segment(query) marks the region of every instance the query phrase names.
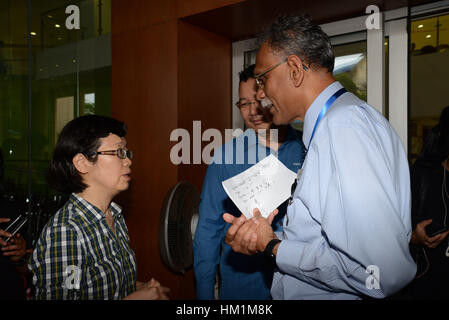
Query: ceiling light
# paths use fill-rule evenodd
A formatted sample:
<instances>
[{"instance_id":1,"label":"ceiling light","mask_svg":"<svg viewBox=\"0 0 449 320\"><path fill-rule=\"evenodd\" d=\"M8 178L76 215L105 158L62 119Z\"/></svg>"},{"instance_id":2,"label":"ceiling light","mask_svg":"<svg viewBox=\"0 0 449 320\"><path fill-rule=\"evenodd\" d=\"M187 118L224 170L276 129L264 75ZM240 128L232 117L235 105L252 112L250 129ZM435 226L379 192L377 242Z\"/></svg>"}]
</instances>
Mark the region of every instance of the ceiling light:
<instances>
[{"instance_id":1,"label":"ceiling light","mask_svg":"<svg viewBox=\"0 0 449 320\"><path fill-rule=\"evenodd\" d=\"M431 35L430 34L426 36L427 39L431 38Z\"/></svg>"},{"instance_id":2,"label":"ceiling light","mask_svg":"<svg viewBox=\"0 0 449 320\"><path fill-rule=\"evenodd\" d=\"M423 28L424 25L420 24L419 26L418 24L418 28Z\"/></svg>"},{"instance_id":3,"label":"ceiling light","mask_svg":"<svg viewBox=\"0 0 449 320\"><path fill-rule=\"evenodd\" d=\"M36 34L36 32L30 32L30 36L31 35L35 36Z\"/></svg>"},{"instance_id":4,"label":"ceiling light","mask_svg":"<svg viewBox=\"0 0 449 320\"><path fill-rule=\"evenodd\" d=\"M59 24L55 24L56 29L57 28L60 28L60 25Z\"/></svg>"}]
</instances>

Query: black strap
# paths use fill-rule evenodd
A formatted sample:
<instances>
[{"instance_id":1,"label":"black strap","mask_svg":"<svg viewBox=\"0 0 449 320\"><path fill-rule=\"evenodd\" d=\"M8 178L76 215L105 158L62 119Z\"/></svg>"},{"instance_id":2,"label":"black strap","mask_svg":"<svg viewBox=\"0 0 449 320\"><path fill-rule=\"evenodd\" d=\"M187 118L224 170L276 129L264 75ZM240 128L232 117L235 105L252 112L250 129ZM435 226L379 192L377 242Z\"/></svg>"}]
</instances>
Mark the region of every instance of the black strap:
<instances>
[{"instance_id":1,"label":"black strap","mask_svg":"<svg viewBox=\"0 0 449 320\"><path fill-rule=\"evenodd\" d=\"M263 252L263 254L267 259L271 260L274 258L273 251L273 250L276 245L277 244L281 242L281 240L277 239L273 239L269 241L269 242L265 248Z\"/></svg>"}]
</instances>

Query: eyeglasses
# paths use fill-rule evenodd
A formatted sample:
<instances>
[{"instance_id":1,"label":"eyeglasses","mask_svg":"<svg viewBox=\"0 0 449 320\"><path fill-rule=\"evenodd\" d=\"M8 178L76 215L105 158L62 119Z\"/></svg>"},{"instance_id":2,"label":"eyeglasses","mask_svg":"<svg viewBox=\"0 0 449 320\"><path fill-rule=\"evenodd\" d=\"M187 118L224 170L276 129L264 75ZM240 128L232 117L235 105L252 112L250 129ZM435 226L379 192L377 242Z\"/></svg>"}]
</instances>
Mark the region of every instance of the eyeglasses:
<instances>
[{"instance_id":1,"label":"eyeglasses","mask_svg":"<svg viewBox=\"0 0 449 320\"><path fill-rule=\"evenodd\" d=\"M255 75L254 77L257 85L259 89L263 89L264 85L264 83L262 79L259 79L263 76L277 67L282 64L288 61L286 59L269 68L261 73ZM303 63L303 69L306 71L308 71L308 67L306 67Z\"/></svg>"},{"instance_id":2,"label":"eyeglasses","mask_svg":"<svg viewBox=\"0 0 449 320\"><path fill-rule=\"evenodd\" d=\"M121 159L124 159L129 158L131 161L133 157L133 155L132 151L125 148L120 148L116 150L98 151L86 154L87 156L106 155L115 155Z\"/></svg>"},{"instance_id":3,"label":"eyeglasses","mask_svg":"<svg viewBox=\"0 0 449 320\"><path fill-rule=\"evenodd\" d=\"M240 109L242 110L246 110L250 107L249 106L253 105L257 107L260 105L260 101L256 100L256 101L242 103L239 101L234 104Z\"/></svg>"}]
</instances>

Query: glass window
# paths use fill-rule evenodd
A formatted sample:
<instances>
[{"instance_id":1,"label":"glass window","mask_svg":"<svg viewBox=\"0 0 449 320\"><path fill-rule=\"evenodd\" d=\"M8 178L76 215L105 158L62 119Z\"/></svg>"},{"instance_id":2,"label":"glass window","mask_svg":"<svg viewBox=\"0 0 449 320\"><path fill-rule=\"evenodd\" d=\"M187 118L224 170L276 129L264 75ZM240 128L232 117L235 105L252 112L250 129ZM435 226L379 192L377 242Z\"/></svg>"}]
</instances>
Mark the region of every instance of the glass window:
<instances>
[{"instance_id":1,"label":"glass window","mask_svg":"<svg viewBox=\"0 0 449 320\"><path fill-rule=\"evenodd\" d=\"M46 222L39 210L49 200L60 196L48 187L45 178L58 135L67 122L76 117L85 114L111 115L111 0L83 0L69 3L65 0L39 1L15 0L1 0L0 5L0 147L4 162L4 175L0 167L0 191L5 190L0 196L14 197L18 201L26 203L37 219L30 223L29 238L33 242ZM71 14L65 13L67 5L77 5L80 11L80 29L67 29L66 22ZM28 9L32 13L28 19ZM53 211L47 208L46 214Z\"/></svg>"},{"instance_id":2,"label":"glass window","mask_svg":"<svg viewBox=\"0 0 449 320\"><path fill-rule=\"evenodd\" d=\"M0 2L0 146L4 162L4 179L3 183L6 190L14 190L19 184L25 193L27 189L28 173L27 169L28 163L28 118L29 112L28 105L29 101L28 88L28 71L29 67L28 52L27 19L27 0L9 0Z\"/></svg>"},{"instance_id":3,"label":"glass window","mask_svg":"<svg viewBox=\"0 0 449 320\"><path fill-rule=\"evenodd\" d=\"M367 100L367 41L360 41L352 43L339 45L334 46L335 63L333 72L335 79L339 81L347 90L353 93L361 99L365 101Z\"/></svg>"},{"instance_id":4,"label":"glass window","mask_svg":"<svg viewBox=\"0 0 449 320\"><path fill-rule=\"evenodd\" d=\"M246 51L244 54L244 69L245 69L252 64L255 64L256 62L256 58L258 50L256 49L257 50Z\"/></svg>"},{"instance_id":5,"label":"glass window","mask_svg":"<svg viewBox=\"0 0 449 320\"><path fill-rule=\"evenodd\" d=\"M409 155L411 163L414 162L421 151L423 144L423 140L429 130L435 126L438 122L441 112L444 107L449 106L449 101L447 75L449 74L449 14L447 14L411 21L410 52L411 50L410 63L410 112L409 135L410 144Z\"/></svg>"},{"instance_id":6,"label":"glass window","mask_svg":"<svg viewBox=\"0 0 449 320\"><path fill-rule=\"evenodd\" d=\"M73 118L85 114L98 114L109 115L111 102L111 61L110 22L111 0L88 0L73 2L80 10L80 29L69 29L65 26L70 14L66 14L67 0L46 1L5 0L0 2L0 145L3 154L5 171L4 178L8 192L24 195L52 193L45 182L45 175L58 134L64 125ZM31 6L31 19L27 20L28 2ZM28 34L28 24L31 30ZM28 49L30 44L31 53Z\"/></svg>"}]
</instances>

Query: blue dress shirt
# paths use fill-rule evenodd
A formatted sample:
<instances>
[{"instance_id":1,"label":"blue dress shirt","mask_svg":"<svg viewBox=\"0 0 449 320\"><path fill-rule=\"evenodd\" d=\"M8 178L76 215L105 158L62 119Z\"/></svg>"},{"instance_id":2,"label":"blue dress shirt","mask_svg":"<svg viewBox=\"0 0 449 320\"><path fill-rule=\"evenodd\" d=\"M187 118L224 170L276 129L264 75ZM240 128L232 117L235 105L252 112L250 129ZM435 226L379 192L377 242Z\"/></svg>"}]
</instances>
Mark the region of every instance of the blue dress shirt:
<instances>
[{"instance_id":1,"label":"blue dress shirt","mask_svg":"<svg viewBox=\"0 0 449 320\"><path fill-rule=\"evenodd\" d=\"M309 142L317 117L326 101L343 86L335 81L319 95L307 111L304 123L303 141L308 150L292 203L288 208L282 233L276 233L282 241L278 248L276 260L278 268L274 275L271 293L274 299L359 299L365 295L377 298L381 298L396 292L412 280L416 271L416 266L410 255L408 246L411 235L411 202L409 169L405 151L399 138L389 123L379 112L349 92L343 94L333 104L320 122L309 147Z\"/></svg>"},{"instance_id":2,"label":"blue dress shirt","mask_svg":"<svg viewBox=\"0 0 449 320\"><path fill-rule=\"evenodd\" d=\"M259 143L257 136L253 130L249 129L238 137L218 148L215 152L213 160L209 166L203 184L198 222L193 245L194 253L194 270L196 278L197 295L198 299L214 299L214 286L218 268L221 276L219 295L220 299L234 300L247 299L270 299L270 288L274 270L266 262L261 254L249 256L234 252L231 247L224 242L225 235L230 225L225 222L222 217L226 212L238 217L241 213L223 189L221 182L246 170L272 152L284 165L296 173L302 165L304 154L304 147L301 140L300 132L290 127L286 139L276 152ZM273 222L273 228L278 231L282 230L282 220L286 210L286 202L279 209L279 213Z\"/></svg>"}]
</instances>

